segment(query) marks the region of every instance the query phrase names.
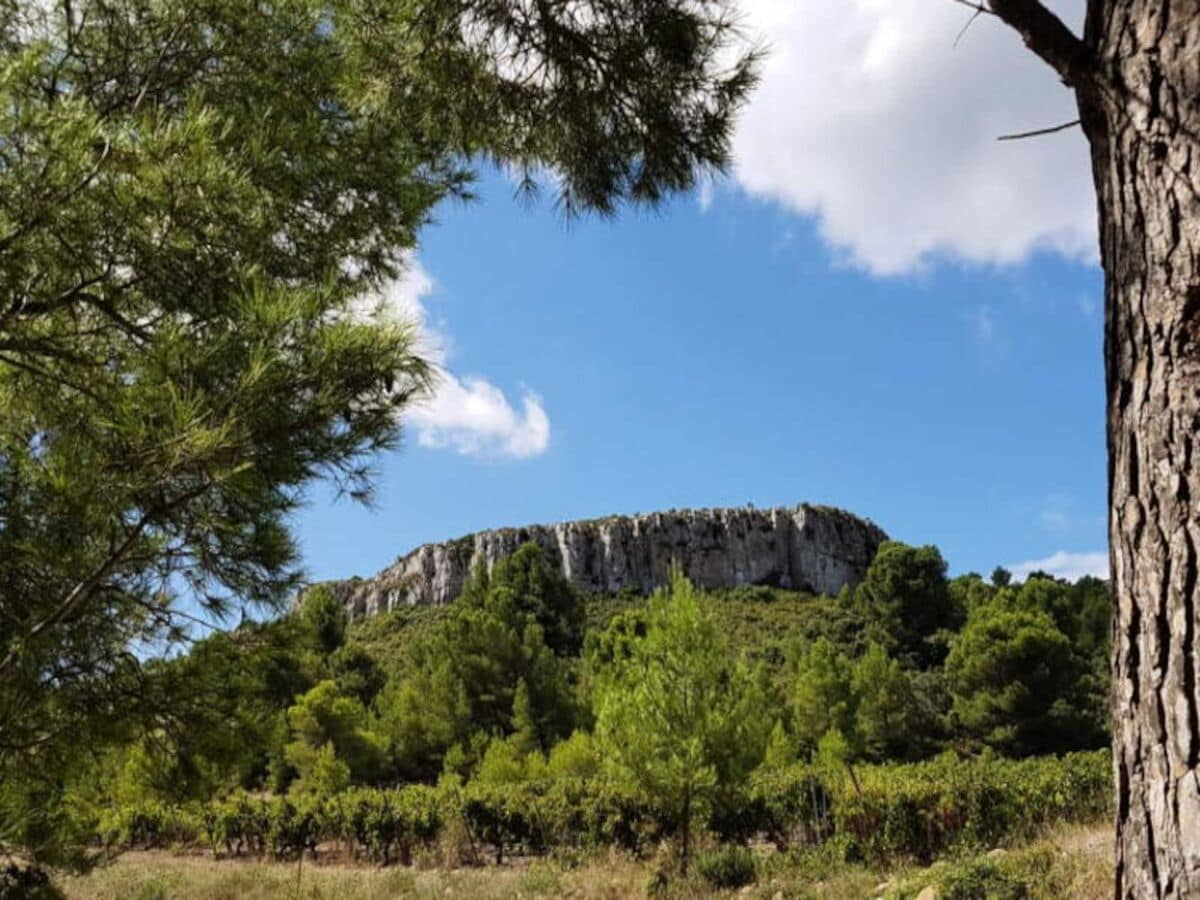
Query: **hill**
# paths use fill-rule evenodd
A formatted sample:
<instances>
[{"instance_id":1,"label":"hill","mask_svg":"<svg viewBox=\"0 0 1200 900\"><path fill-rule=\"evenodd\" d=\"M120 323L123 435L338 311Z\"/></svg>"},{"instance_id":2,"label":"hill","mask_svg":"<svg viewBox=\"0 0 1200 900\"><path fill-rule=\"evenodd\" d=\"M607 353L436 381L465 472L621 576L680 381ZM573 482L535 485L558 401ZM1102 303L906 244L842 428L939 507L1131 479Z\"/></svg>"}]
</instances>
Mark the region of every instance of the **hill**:
<instances>
[{"instance_id":1,"label":"hill","mask_svg":"<svg viewBox=\"0 0 1200 900\"><path fill-rule=\"evenodd\" d=\"M794 507L679 510L569 522L489 530L448 541L422 545L373 577L331 582L326 585L354 618L408 606L447 605L459 596L470 574L481 565L489 571L524 544L535 543L575 589L586 595L614 594L633 589L645 595L666 584L670 568L677 563L696 586L709 590L761 585L832 595L859 582L887 535L876 524L839 509L803 504Z\"/></svg>"}]
</instances>

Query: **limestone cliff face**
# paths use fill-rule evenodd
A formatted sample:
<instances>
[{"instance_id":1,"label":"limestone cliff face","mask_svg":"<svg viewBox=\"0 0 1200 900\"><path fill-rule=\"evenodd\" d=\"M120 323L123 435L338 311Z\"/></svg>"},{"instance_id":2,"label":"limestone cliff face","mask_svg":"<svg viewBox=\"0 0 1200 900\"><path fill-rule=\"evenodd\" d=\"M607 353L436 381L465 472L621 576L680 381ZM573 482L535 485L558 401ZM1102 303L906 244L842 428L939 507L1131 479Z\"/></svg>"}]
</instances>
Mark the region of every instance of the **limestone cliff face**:
<instances>
[{"instance_id":1,"label":"limestone cliff face","mask_svg":"<svg viewBox=\"0 0 1200 900\"><path fill-rule=\"evenodd\" d=\"M839 510L802 504L793 508L684 510L486 531L450 541L420 546L372 578L329 583L352 617L371 615L406 605L442 605L455 600L470 572L480 563L489 569L526 542L536 542L560 565L564 574L585 594L616 593L628 587L647 594L665 583L671 563L677 560L686 575L698 586L709 588L766 585L830 594L860 580L886 534L872 523Z\"/></svg>"}]
</instances>

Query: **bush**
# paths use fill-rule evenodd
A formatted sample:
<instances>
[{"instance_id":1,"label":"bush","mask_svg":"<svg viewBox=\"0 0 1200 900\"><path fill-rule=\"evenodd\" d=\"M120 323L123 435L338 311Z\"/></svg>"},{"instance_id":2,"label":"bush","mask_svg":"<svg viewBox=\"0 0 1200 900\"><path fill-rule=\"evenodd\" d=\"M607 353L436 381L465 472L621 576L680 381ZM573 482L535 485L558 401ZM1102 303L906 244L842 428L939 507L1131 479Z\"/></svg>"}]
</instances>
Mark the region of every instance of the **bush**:
<instances>
[{"instance_id":1,"label":"bush","mask_svg":"<svg viewBox=\"0 0 1200 900\"><path fill-rule=\"evenodd\" d=\"M538 795L531 784L494 784L472 783L463 791L462 814L473 837L494 848L496 864L502 863L505 850L520 846L533 850L541 850L545 843L544 819L538 807Z\"/></svg>"},{"instance_id":2,"label":"bush","mask_svg":"<svg viewBox=\"0 0 1200 900\"><path fill-rule=\"evenodd\" d=\"M709 884L718 889L735 889L754 883L756 876L755 860L750 850L741 846L725 846L699 856L696 865L697 873Z\"/></svg>"},{"instance_id":3,"label":"bush","mask_svg":"<svg viewBox=\"0 0 1200 900\"><path fill-rule=\"evenodd\" d=\"M1030 893L1028 882L1017 873L1006 870L992 862L983 861L959 867L941 882L942 891L938 895L946 900L1028 900Z\"/></svg>"},{"instance_id":4,"label":"bush","mask_svg":"<svg viewBox=\"0 0 1200 900\"><path fill-rule=\"evenodd\" d=\"M60 892L54 888L47 873L40 868L9 865L0 869L0 900L59 900L62 896Z\"/></svg>"},{"instance_id":5,"label":"bush","mask_svg":"<svg viewBox=\"0 0 1200 900\"><path fill-rule=\"evenodd\" d=\"M1031 837L1050 823L1095 821L1109 814L1112 794L1110 761L1107 751L1013 761L986 757L968 760L944 757L926 763L864 767L857 770L857 787L846 779L832 788L835 830L853 839L868 857L881 862L901 857L927 861L952 846L981 848Z\"/></svg>"},{"instance_id":6,"label":"bush","mask_svg":"<svg viewBox=\"0 0 1200 900\"><path fill-rule=\"evenodd\" d=\"M1041 848L1011 854L979 856L954 863L939 863L922 874L908 879L896 895L907 898L916 897L925 886L932 884L941 900L1029 900L1063 896L1067 890L1062 871L1056 871L1057 852L1051 849Z\"/></svg>"},{"instance_id":7,"label":"bush","mask_svg":"<svg viewBox=\"0 0 1200 900\"><path fill-rule=\"evenodd\" d=\"M203 816L190 807L175 806L155 801L147 801L107 811L101 818L98 829L101 840L108 846L121 846L146 849L156 849L197 844L204 829Z\"/></svg>"},{"instance_id":8,"label":"bush","mask_svg":"<svg viewBox=\"0 0 1200 900\"><path fill-rule=\"evenodd\" d=\"M735 808L713 818L709 826L725 840L745 840L754 835L763 835L782 851L794 843L815 844L832 835L831 800L827 786L811 767L798 765L782 769L765 769L755 773L739 809Z\"/></svg>"},{"instance_id":9,"label":"bush","mask_svg":"<svg viewBox=\"0 0 1200 900\"><path fill-rule=\"evenodd\" d=\"M413 849L418 845L428 844L437 837L441 823L436 792L431 788L419 784L395 790L352 789L329 799L323 808L325 833L331 837L337 837L374 861L387 866L392 860L393 851L398 852L399 862L411 865Z\"/></svg>"}]
</instances>

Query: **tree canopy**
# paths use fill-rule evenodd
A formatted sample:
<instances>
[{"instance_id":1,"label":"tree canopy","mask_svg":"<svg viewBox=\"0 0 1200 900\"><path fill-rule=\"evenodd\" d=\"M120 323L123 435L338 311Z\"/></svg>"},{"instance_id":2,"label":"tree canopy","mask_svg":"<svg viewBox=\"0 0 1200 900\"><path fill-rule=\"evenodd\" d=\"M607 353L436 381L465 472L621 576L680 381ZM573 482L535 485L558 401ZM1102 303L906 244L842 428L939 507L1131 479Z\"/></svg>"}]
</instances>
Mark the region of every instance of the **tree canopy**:
<instances>
[{"instance_id":1,"label":"tree canopy","mask_svg":"<svg viewBox=\"0 0 1200 900\"><path fill-rule=\"evenodd\" d=\"M682 833L682 864L686 871L693 818L719 801L721 792L736 788L763 759L772 722L765 707L765 696L747 668L731 659L714 617L704 609L692 585L679 573L673 574L669 590L651 599L644 634L627 643L627 653L616 659L602 680L596 703L596 733L601 755L621 779L627 779L654 804L668 810Z\"/></svg>"},{"instance_id":2,"label":"tree canopy","mask_svg":"<svg viewBox=\"0 0 1200 900\"><path fill-rule=\"evenodd\" d=\"M372 455L397 444L401 412L435 380L409 324L386 314L375 299L385 283L402 275L407 257L440 200L468 196L472 166L485 159L516 167L532 186L539 172L553 172L558 204L569 213L613 213L624 203L654 203L726 162L731 120L753 79L754 54L739 46L729 8L716 0L532 5L488 0L298 0L294 2L117 0L41 3L0 0L0 514L0 780L21 779L42 805L58 790L56 775L80 747L103 741L130 706L152 716L170 696L147 697L142 659L179 641L192 619L221 622L232 605L277 605L296 590L302 576L288 521L311 480L324 477L353 498L370 498ZM0 844L29 807L19 784L0 789Z\"/></svg>"}]
</instances>

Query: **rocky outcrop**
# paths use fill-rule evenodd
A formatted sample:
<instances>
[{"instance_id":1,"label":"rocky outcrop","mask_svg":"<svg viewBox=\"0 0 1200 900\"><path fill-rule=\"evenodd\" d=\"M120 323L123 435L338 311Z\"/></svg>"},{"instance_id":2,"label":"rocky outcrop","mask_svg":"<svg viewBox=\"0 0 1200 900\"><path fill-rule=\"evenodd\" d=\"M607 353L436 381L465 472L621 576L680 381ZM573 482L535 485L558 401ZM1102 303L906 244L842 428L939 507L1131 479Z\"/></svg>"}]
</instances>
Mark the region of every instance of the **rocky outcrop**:
<instances>
[{"instance_id":1,"label":"rocky outcrop","mask_svg":"<svg viewBox=\"0 0 1200 900\"><path fill-rule=\"evenodd\" d=\"M886 534L872 523L837 509L802 504L793 508L683 510L486 531L450 541L420 546L372 578L328 583L353 617L374 614L406 605L442 605L457 598L469 573L478 565L492 567L527 541L537 542L581 591L591 594L616 593L629 588L645 594L664 584L674 561L696 585L707 588L765 585L830 594L860 580Z\"/></svg>"}]
</instances>

